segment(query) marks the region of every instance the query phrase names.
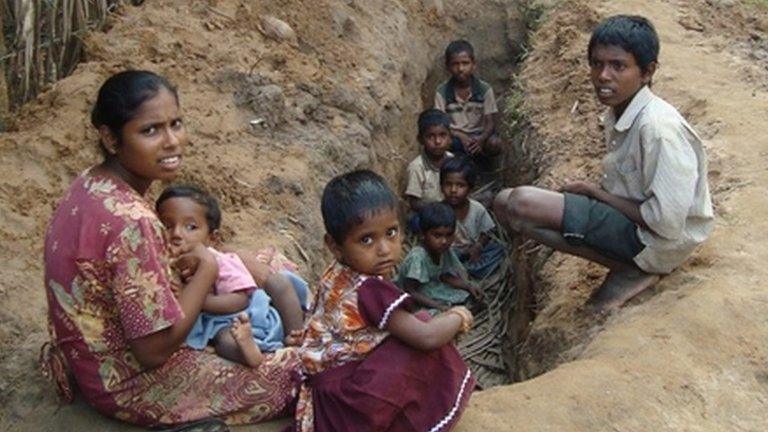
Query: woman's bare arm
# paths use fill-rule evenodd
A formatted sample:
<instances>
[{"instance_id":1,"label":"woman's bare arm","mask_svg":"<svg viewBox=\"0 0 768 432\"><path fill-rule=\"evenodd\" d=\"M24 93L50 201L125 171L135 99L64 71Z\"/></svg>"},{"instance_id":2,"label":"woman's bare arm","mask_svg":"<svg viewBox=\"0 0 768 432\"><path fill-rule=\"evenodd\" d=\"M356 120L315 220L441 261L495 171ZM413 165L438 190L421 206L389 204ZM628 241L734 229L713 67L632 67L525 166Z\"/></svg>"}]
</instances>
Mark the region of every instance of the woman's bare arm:
<instances>
[{"instance_id":1,"label":"woman's bare arm","mask_svg":"<svg viewBox=\"0 0 768 432\"><path fill-rule=\"evenodd\" d=\"M178 301L183 312L183 317L169 328L129 341L130 348L137 360L144 368L151 369L162 365L181 346L195 322L202 308L206 295L210 292L218 273L218 267L212 254L203 246L199 245L190 254L200 259L195 272L189 279L178 298Z\"/></svg>"}]
</instances>

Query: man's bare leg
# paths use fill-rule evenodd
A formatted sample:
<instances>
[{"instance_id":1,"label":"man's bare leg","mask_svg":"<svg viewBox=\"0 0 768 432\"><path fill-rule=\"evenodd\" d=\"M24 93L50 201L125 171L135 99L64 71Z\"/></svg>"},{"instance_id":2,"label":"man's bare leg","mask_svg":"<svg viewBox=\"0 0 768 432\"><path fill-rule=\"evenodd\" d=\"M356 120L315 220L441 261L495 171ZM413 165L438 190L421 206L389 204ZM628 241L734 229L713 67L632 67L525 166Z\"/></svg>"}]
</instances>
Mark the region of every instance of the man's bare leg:
<instances>
[{"instance_id":1,"label":"man's bare leg","mask_svg":"<svg viewBox=\"0 0 768 432\"><path fill-rule=\"evenodd\" d=\"M604 312L621 307L628 300L654 285L659 280L659 276L647 273L633 265L610 259L587 246L575 246L568 243L562 235L562 217L564 205L564 196L557 192L525 186L522 191L511 189L502 190L497 196L494 202L494 211L501 222L519 233L557 250L584 258L607 267L610 271L603 282L590 299L590 303L596 312Z\"/></svg>"}]
</instances>

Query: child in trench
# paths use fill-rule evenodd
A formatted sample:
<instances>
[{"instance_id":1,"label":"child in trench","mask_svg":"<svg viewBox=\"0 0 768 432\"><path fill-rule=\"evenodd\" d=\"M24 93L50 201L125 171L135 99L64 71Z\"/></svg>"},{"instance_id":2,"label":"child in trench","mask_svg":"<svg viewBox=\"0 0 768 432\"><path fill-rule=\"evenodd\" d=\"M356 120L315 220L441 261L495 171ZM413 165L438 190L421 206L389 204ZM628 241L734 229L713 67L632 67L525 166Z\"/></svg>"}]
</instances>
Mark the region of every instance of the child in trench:
<instances>
[{"instance_id":1,"label":"child in trench","mask_svg":"<svg viewBox=\"0 0 768 432\"><path fill-rule=\"evenodd\" d=\"M435 311L444 311L455 305L471 304L470 310L474 310L475 304L481 300L483 294L477 286L467 281L466 271L452 248L456 226L456 219L453 209L444 203L429 203L420 207L417 213L417 219L421 243L410 250L399 269L397 284L411 295L419 305Z\"/></svg>"},{"instance_id":2,"label":"child in trench","mask_svg":"<svg viewBox=\"0 0 768 432\"><path fill-rule=\"evenodd\" d=\"M218 276L212 291L205 299L201 313L187 337L186 344L195 349L203 349L210 343L221 357L256 368L262 362L262 351L273 351L287 344L295 344L303 322L302 306L306 306L308 286L300 277L284 269L296 267L286 259L277 256L270 259L271 267L262 262L258 256L221 252L211 247L218 243L218 234L221 222L221 214L217 200L194 186L176 186L165 189L156 202L158 216L166 228L171 251L185 250L200 244L206 245L214 255L218 265Z\"/></svg>"},{"instance_id":3,"label":"child in trench","mask_svg":"<svg viewBox=\"0 0 768 432\"><path fill-rule=\"evenodd\" d=\"M381 177L371 171L363 170L345 174L331 180L323 191L321 210L326 230L325 242L335 258L321 277L304 333L304 340L299 351L305 376L299 395L293 431L396 431L450 430L458 421L474 387L474 379L452 342L455 336L470 329L473 321L472 314L463 306L456 306L433 317L424 312L412 314L408 311L414 300L389 280L401 256L402 240L398 211L399 200Z\"/></svg>"},{"instance_id":4,"label":"child in trench","mask_svg":"<svg viewBox=\"0 0 768 432\"><path fill-rule=\"evenodd\" d=\"M587 50L591 80L598 100L609 108L604 118L607 153L603 160L604 173L600 185L584 181L567 182L559 192L528 186L501 191L495 198L494 207L497 217L516 231L558 250L573 254L603 265L609 269L608 275L589 301L597 313L619 308L631 298L655 284L661 275L673 272L709 235L713 226L713 213L708 185L706 156L700 138L678 111L651 91L652 78L658 66L659 39L653 26L645 17L618 15L606 19L593 31Z\"/></svg>"},{"instance_id":5,"label":"child in trench","mask_svg":"<svg viewBox=\"0 0 768 432\"><path fill-rule=\"evenodd\" d=\"M454 211L457 223L455 239L453 245L459 258L471 276L480 279L484 278L496 270L505 254L504 248L498 243L491 241L491 232L496 226L487 209L479 202L468 197L477 180L477 175L473 163L467 159L456 157L443 164L440 173L441 187L445 197L445 201Z\"/></svg>"},{"instance_id":6,"label":"child in trench","mask_svg":"<svg viewBox=\"0 0 768 432\"><path fill-rule=\"evenodd\" d=\"M418 141L422 148L420 154L410 162L407 168L407 183L405 195L412 213L418 211L421 206L427 203L442 201L444 197L440 185L439 176L440 168L445 161L454 155L448 151L451 144L451 118L442 111L435 109L427 109L420 114L418 120ZM417 231L415 226L409 226L413 231Z\"/></svg>"},{"instance_id":7,"label":"child in trench","mask_svg":"<svg viewBox=\"0 0 768 432\"><path fill-rule=\"evenodd\" d=\"M451 74L450 79L438 87L435 95L434 108L446 112L452 121L450 127L452 139L451 150L454 154L468 156L485 172L492 172L495 168L496 160L501 151L501 140L495 132L495 116L498 110L493 90L489 84L475 75L477 65L473 46L467 40L455 40L447 46L444 57L446 70Z\"/></svg>"}]
</instances>

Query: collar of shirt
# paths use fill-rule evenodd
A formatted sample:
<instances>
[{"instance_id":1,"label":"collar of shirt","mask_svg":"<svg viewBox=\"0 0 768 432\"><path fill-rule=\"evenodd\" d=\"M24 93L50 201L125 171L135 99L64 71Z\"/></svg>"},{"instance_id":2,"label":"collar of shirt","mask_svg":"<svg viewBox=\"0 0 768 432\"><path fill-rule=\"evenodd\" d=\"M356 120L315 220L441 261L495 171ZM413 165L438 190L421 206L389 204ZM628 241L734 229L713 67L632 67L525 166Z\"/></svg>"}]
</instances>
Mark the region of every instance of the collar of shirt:
<instances>
[{"instance_id":1,"label":"collar of shirt","mask_svg":"<svg viewBox=\"0 0 768 432\"><path fill-rule=\"evenodd\" d=\"M614 129L618 132L624 132L630 128L639 114L652 99L653 99L654 95L651 91L648 86L643 86L635 95L632 100L623 113L621 117L617 121L614 115L613 109L609 109L603 117L603 123L607 131L608 130Z\"/></svg>"}]
</instances>

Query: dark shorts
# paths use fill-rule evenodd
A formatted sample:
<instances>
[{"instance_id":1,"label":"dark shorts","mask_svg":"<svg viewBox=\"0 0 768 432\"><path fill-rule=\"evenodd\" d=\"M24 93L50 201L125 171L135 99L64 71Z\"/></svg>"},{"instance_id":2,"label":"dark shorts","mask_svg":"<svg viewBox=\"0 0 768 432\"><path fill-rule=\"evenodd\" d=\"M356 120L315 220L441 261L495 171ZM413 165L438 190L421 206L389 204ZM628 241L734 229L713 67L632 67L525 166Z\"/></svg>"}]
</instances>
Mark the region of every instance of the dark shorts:
<instances>
[{"instance_id":1,"label":"dark shorts","mask_svg":"<svg viewBox=\"0 0 768 432\"><path fill-rule=\"evenodd\" d=\"M633 258L643 250L645 246L640 241L637 234L637 225L618 210L600 201L581 195L566 193L564 195L564 210L562 226L562 235L568 243L575 246L586 246L611 259L632 264Z\"/></svg>"}]
</instances>

